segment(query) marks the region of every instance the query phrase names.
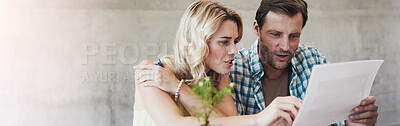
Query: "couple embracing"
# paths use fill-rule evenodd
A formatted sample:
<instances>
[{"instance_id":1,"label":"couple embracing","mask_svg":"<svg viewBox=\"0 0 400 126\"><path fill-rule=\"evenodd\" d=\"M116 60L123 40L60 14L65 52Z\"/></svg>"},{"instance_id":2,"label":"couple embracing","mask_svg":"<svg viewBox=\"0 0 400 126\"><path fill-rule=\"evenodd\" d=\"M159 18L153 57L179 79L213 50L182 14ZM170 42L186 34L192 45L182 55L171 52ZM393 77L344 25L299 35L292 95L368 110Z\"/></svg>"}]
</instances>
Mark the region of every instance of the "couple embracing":
<instances>
[{"instance_id":1,"label":"couple embracing","mask_svg":"<svg viewBox=\"0 0 400 126\"><path fill-rule=\"evenodd\" d=\"M235 83L233 94L225 96L219 105L214 107L217 113L211 114L210 124L229 125L241 125L245 126L254 125L291 125L296 117L304 96L313 65L329 63L324 55L315 48L307 45L299 44L301 32L307 21L307 3L302 0L262 0L256 14L253 24L253 29L258 38L251 47L238 51L236 44L241 40L243 33L243 27L242 20L236 11L217 2L200 0L193 3L187 8L181 19L174 43L174 55L163 57L156 61L143 61L138 65L134 66L135 72L135 86L134 126L165 125L203 125L193 116L196 112L193 107L201 108L201 98L192 91L193 86L199 84L200 80L206 76L211 76L214 87L219 90L229 86L231 82ZM331 125L372 125L376 123L378 107L373 96L370 96L361 101L360 105L353 109L353 114L348 119Z\"/></svg>"}]
</instances>

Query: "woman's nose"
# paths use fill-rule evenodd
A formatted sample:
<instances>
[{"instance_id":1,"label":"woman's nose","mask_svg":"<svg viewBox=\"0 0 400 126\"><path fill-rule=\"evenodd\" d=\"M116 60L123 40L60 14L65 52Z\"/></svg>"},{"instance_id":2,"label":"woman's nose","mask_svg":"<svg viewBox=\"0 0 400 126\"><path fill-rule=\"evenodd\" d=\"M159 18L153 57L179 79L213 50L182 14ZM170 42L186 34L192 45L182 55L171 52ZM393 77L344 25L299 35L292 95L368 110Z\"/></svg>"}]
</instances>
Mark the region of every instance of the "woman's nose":
<instances>
[{"instance_id":1,"label":"woman's nose","mask_svg":"<svg viewBox=\"0 0 400 126\"><path fill-rule=\"evenodd\" d=\"M228 52L228 54L231 54L236 55L238 52L236 45L237 44L232 44L229 49Z\"/></svg>"}]
</instances>

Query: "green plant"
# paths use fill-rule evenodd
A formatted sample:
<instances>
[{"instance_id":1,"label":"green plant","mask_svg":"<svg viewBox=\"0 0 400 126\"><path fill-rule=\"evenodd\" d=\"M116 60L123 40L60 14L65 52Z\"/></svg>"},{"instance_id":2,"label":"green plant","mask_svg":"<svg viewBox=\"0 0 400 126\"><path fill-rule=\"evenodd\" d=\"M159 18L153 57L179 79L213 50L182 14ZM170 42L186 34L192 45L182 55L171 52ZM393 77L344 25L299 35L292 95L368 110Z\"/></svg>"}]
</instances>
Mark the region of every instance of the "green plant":
<instances>
[{"instance_id":1,"label":"green plant","mask_svg":"<svg viewBox=\"0 0 400 126\"><path fill-rule=\"evenodd\" d=\"M214 112L216 113L215 108L221 102L225 95L230 95L234 86L234 83L231 83L230 86L228 86L221 90L217 90L213 85L213 83L211 78L207 76L200 81L198 85L197 85L192 89L197 95L201 97L202 101L202 106L201 108L197 108L193 106L193 109L198 110L198 109L202 109L204 111L200 112L196 112L195 116L200 122L200 119L198 118L203 117L204 119L204 124L205 126L209 126L209 120L208 120L211 114Z\"/></svg>"}]
</instances>

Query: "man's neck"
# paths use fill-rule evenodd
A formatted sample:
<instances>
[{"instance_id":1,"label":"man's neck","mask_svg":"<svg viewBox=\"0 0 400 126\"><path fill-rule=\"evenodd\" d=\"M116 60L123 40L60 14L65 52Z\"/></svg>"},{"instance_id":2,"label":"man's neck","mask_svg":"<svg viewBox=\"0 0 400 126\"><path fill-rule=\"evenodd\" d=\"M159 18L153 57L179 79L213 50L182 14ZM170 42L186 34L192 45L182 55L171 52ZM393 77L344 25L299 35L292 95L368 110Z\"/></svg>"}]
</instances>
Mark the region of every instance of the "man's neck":
<instances>
[{"instance_id":1,"label":"man's neck","mask_svg":"<svg viewBox=\"0 0 400 126\"><path fill-rule=\"evenodd\" d=\"M280 79L282 75L288 71L288 69L279 70L274 68L268 64L262 64L264 71L264 76L271 80L275 80Z\"/></svg>"}]
</instances>

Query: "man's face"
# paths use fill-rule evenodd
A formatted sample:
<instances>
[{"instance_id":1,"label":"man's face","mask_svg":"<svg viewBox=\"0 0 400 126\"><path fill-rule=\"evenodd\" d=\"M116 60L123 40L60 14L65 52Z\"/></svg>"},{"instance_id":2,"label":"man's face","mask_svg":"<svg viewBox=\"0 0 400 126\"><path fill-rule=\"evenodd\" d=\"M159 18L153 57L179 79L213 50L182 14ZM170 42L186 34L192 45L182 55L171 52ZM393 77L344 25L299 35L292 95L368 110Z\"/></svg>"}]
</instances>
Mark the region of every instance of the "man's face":
<instances>
[{"instance_id":1,"label":"man's face","mask_svg":"<svg viewBox=\"0 0 400 126\"><path fill-rule=\"evenodd\" d=\"M302 27L303 19L301 13L297 13L297 14L291 17L287 15L270 11L266 16L264 23L260 31L257 23L254 23L254 29L259 38L259 52L261 61L264 65L268 65L275 69L280 70L286 69L293 55L299 44Z\"/></svg>"}]
</instances>

